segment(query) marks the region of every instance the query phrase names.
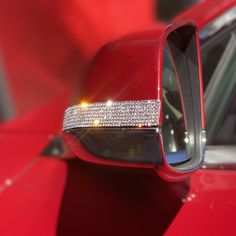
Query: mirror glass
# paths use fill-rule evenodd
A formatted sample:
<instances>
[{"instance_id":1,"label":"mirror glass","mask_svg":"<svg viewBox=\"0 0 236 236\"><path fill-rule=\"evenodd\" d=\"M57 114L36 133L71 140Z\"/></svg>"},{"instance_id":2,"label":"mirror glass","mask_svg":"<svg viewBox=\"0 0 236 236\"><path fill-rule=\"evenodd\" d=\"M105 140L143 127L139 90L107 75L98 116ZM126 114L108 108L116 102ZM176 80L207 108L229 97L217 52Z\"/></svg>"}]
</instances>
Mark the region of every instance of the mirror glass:
<instances>
[{"instance_id":1,"label":"mirror glass","mask_svg":"<svg viewBox=\"0 0 236 236\"><path fill-rule=\"evenodd\" d=\"M163 136L164 146L165 151L169 164L175 165L173 164L181 163L188 160L188 156L186 152L186 144L185 133L186 129L185 124L183 110L183 106L181 101L181 97L180 86L177 77L176 67L173 60L169 46L166 44L164 49L163 74L162 94L163 118L162 132Z\"/></svg>"},{"instance_id":2,"label":"mirror glass","mask_svg":"<svg viewBox=\"0 0 236 236\"><path fill-rule=\"evenodd\" d=\"M163 87L162 91L163 113L163 121L162 132L165 154L168 161L172 166L179 170L183 170L190 169L198 165L202 158L202 136L200 90L199 78L198 59L195 30L192 25L187 25L176 29L168 35L164 48L163 69Z\"/></svg>"},{"instance_id":3,"label":"mirror glass","mask_svg":"<svg viewBox=\"0 0 236 236\"><path fill-rule=\"evenodd\" d=\"M147 163L154 163L159 164L162 162L162 158L159 141L157 137L156 129L154 128L145 129L141 128L93 128L89 129L85 129L73 130L71 133L75 136L74 141L79 142L91 153L101 158L116 161L132 162Z\"/></svg>"}]
</instances>

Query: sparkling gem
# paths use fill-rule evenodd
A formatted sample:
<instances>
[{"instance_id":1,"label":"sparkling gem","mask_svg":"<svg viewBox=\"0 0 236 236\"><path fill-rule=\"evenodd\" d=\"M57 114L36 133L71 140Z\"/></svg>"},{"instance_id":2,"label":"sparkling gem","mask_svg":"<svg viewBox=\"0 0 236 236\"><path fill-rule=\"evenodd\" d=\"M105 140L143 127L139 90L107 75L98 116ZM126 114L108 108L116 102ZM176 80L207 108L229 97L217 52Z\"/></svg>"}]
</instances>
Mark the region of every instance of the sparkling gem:
<instances>
[{"instance_id":1,"label":"sparkling gem","mask_svg":"<svg viewBox=\"0 0 236 236\"><path fill-rule=\"evenodd\" d=\"M134 100L130 101L113 101L93 103L90 104L86 103L86 106L84 103L70 107L65 111L63 126L63 130L66 130L74 128L99 127L149 127L158 125L157 121L158 121L160 110L160 100Z\"/></svg>"}]
</instances>

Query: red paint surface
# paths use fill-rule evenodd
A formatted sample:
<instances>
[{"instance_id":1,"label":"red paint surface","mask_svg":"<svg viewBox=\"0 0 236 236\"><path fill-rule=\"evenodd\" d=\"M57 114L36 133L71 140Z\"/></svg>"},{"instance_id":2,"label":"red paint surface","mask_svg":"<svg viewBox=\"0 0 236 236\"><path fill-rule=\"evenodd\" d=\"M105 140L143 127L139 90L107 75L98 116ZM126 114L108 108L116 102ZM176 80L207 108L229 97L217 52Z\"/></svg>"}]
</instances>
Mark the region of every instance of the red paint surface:
<instances>
[{"instance_id":1,"label":"red paint surface","mask_svg":"<svg viewBox=\"0 0 236 236\"><path fill-rule=\"evenodd\" d=\"M59 215L58 228L59 235L116 235L162 235L168 227L170 223L177 213L181 206L181 196L186 196L189 187L184 185L187 183L167 183L152 171L137 169L104 167L87 164L78 160L69 162L68 177L63 197L61 210ZM166 203L162 204L165 198Z\"/></svg>"},{"instance_id":2,"label":"red paint surface","mask_svg":"<svg viewBox=\"0 0 236 236\"><path fill-rule=\"evenodd\" d=\"M155 24L155 16L154 11L155 5L155 1L151 0L138 0L140 1L132 0L118 0L120 1L112 0L101 0L97 1L91 0L73 0L65 1L59 1L59 6L61 15L60 15L64 25L65 25L71 38L80 45L81 45L86 56L93 56L96 51L103 45L107 43L108 41L113 40L127 33L135 32L138 30L150 28Z\"/></svg>"},{"instance_id":3,"label":"red paint surface","mask_svg":"<svg viewBox=\"0 0 236 236\"><path fill-rule=\"evenodd\" d=\"M165 232L169 235L236 235L234 217L236 210L235 202L236 192L235 186L236 176L235 171L223 171L201 170L183 183L174 184L165 182L152 172L140 170L93 166L78 160L71 161L67 164L63 161L42 158L17 181L0 195L0 235L7 235L84 235L132 235L160 235ZM1 49L8 79L19 119L0 126L0 180L10 178L38 155L48 142L50 134L59 131L64 107L69 104L68 99L62 100L60 94L66 94L78 79L82 72L84 62L104 43L125 33L139 30L153 25L152 4L146 1L135 1L136 11L133 2L122 1L120 6L106 2L102 4L86 1L12 1L2 0L0 4L0 25ZM202 27L236 1L211 1L207 0L189 10L180 17L186 20L195 20L198 26ZM196 197L191 201L182 205L182 199L194 193ZM117 15L107 15L111 8L120 9ZM100 10L110 4L105 13ZM122 10L125 3L125 12Z\"/></svg>"},{"instance_id":4,"label":"red paint surface","mask_svg":"<svg viewBox=\"0 0 236 236\"><path fill-rule=\"evenodd\" d=\"M158 89L157 91L158 84L157 69L158 53L160 45L160 39L163 28L158 28L150 32L131 35L111 43L101 49L96 56L82 92L81 99L83 101L92 102L112 100L116 101L125 100L158 99Z\"/></svg>"},{"instance_id":5,"label":"red paint surface","mask_svg":"<svg viewBox=\"0 0 236 236\"><path fill-rule=\"evenodd\" d=\"M63 112L65 107L68 102L68 95L64 95L50 101L42 107L40 107L33 112L21 117L20 119L3 124L0 127L0 184L0 235L55 235L57 227L57 220L67 174L67 166L66 162L58 160L39 157L39 155L46 146L52 139L61 126ZM11 185L6 187L5 182L11 180Z\"/></svg>"},{"instance_id":6,"label":"red paint surface","mask_svg":"<svg viewBox=\"0 0 236 236\"><path fill-rule=\"evenodd\" d=\"M154 24L154 14L152 14L153 5L153 1L142 0L137 2L134 0L128 1L93 1L83 0L79 1L73 0L66 1L24 0L20 2L16 0L10 1L6 0L2 0L0 4L0 32L1 52L12 97L16 110L16 115L19 116L26 112L33 110L35 107L44 104L49 99L62 93L65 87L76 86L78 91L82 83L82 78L80 78L86 63L103 44L126 33L147 28Z\"/></svg>"},{"instance_id":7,"label":"red paint surface","mask_svg":"<svg viewBox=\"0 0 236 236\"><path fill-rule=\"evenodd\" d=\"M236 235L236 228L234 220L234 216L236 211L236 204L235 200L236 194L236 171L204 170L198 170L190 179L190 187L188 196L185 197L186 201L183 205L168 229L165 235ZM187 200L190 196L195 196L194 198Z\"/></svg>"},{"instance_id":8,"label":"red paint surface","mask_svg":"<svg viewBox=\"0 0 236 236\"><path fill-rule=\"evenodd\" d=\"M66 180L67 170L67 165L63 161L40 158L37 162L31 169L10 187L0 194L0 210L1 208L0 217L1 221L0 230L1 235L36 235L40 236L43 235L47 236L56 235L57 229L57 221ZM9 158L13 157L11 154Z\"/></svg>"},{"instance_id":9,"label":"red paint surface","mask_svg":"<svg viewBox=\"0 0 236 236\"><path fill-rule=\"evenodd\" d=\"M223 0L219 1L211 0L204 0L206 1L202 1L196 5L188 9L176 17L175 20L190 20L194 22L196 22L195 23L199 29L205 26L217 17L223 13L236 4L236 0Z\"/></svg>"}]
</instances>

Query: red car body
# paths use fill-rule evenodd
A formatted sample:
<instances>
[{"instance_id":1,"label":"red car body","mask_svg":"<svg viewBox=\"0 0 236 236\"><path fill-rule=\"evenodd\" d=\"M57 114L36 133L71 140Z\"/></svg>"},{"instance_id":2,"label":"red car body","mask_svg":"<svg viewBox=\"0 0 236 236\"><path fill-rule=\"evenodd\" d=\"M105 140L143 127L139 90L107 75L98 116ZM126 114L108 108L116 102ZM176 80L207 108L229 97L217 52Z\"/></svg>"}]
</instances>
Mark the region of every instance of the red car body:
<instances>
[{"instance_id":1,"label":"red car body","mask_svg":"<svg viewBox=\"0 0 236 236\"><path fill-rule=\"evenodd\" d=\"M17 119L0 124L0 214L0 235L162 235L234 235L236 231L234 223L234 215L236 211L236 172L226 170L199 170L185 181L178 183L169 183L163 180L152 170L148 170L98 166L75 159L66 160L39 155L54 137L60 133L64 110L71 102L71 97L75 89L80 89L89 59L104 43L126 33L155 27L164 28L161 24L157 26L151 14L152 4L141 0L137 5L137 11L133 11L133 1L125 7L126 14L123 14L122 2L117 5L104 1L100 6L88 1L33 2L27 0L20 2L1 1L0 19L1 50L9 86L11 90L13 102L16 106ZM193 20L200 29L228 9L235 5L236 1L221 1L220 3L210 0L197 4L176 18L186 21ZM107 6L107 14L113 9L119 12L110 16L99 12ZM133 21L128 20L131 13Z\"/></svg>"}]
</instances>

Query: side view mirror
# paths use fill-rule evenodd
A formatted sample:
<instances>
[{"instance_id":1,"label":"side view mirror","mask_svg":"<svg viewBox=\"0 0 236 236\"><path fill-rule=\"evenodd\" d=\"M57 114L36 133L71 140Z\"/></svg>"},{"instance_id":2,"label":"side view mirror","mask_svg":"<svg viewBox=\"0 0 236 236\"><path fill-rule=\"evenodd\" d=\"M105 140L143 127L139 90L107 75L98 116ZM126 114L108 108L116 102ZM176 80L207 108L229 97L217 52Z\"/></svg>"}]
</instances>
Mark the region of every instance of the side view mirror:
<instances>
[{"instance_id":1,"label":"side view mirror","mask_svg":"<svg viewBox=\"0 0 236 236\"><path fill-rule=\"evenodd\" d=\"M64 136L75 155L86 161L98 164L117 166L148 168L154 168L160 176L169 181L178 181L184 179L200 166L203 161L206 138L205 133L203 97L202 81L198 35L195 25L190 22L177 22L162 30L156 30L128 35L103 47L97 54L93 63L81 96L81 103L68 108L65 112L63 128Z\"/></svg>"}]
</instances>

